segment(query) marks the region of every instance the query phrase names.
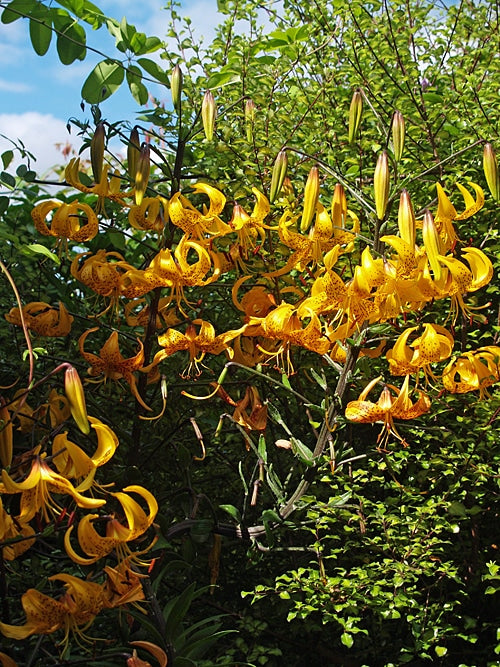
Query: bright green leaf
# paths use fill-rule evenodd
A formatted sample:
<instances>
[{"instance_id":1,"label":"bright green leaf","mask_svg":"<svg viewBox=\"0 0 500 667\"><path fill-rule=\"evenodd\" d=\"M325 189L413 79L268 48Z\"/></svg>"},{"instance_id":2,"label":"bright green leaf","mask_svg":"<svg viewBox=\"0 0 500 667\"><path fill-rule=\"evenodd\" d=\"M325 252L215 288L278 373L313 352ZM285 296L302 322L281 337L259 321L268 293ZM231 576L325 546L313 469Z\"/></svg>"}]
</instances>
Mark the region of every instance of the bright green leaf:
<instances>
[{"instance_id":1,"label":"bright green leaf","mask_svg":"<svg viewBox=\"0 0 500 667\"><path fill-rule=\"evenodd\" d=\"M98 104L112 95L119 88L123 81L124 77L124 71L123 67L119 62L108 59L97 64L84 83L82 90L82 98L90 104Z\"/></svg>"}]
</instances>

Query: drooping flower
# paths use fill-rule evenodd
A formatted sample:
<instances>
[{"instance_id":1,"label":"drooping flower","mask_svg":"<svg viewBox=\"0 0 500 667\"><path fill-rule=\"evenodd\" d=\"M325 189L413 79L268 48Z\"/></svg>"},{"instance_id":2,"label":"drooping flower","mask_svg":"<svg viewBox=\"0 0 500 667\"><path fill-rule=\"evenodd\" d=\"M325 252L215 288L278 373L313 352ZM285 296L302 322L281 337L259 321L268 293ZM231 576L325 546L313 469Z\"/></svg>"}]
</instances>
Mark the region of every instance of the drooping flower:
<instances>
[{"instance_id":1,"label":"drooping flower","mask_svg":"<svg viewBox=\"0 0 500 667\"><path fill-rule=\"evenodd\" d=\"M128 219L131 226L136 229L145 231L149 230L161 233L168 219L168 201L159 195L155 198L148 197L143 199L141 205L135 205L130 208Z\"/></svg>"},{"instance_id":2,"label":"drooping flower","mask_svg":"<svg viewBox=\"0 0 500 667\"><path fill-rule=\"evenodd\" d=\"M59 239L72 240L78 242L84 242L92 239L98 234L98 220L94 212L89 205L78 201L67 203L56 201L43 201L32 210L31 214L35 228L41 235L55 237ZM50 227L47 225L46 218L53 212Z\"/></svg>"},{"instance_id":3,"label":"drooping flower","mask_svg":"<svg viewBox=\"0 0 500 667\"><path fill-rule=\"evenodd\" d=\"M49 465L38 452L36 447L30 472L24 481L17 482L4 470L2 470L2 491L8 494L21 493L19 521L25 523L31 520L37 512L41 512L45 521L49 521L49 511L54 514L59 515L63 509L53 497L53 494L70 496L80 508L95 509L102 506L106 501L99 499L86 497L78 491L68 479L51 469Z\"/></svg>"},{"instance_id":4,"label":"drooping flower","mask_svg":"<svg viewBox=\"0 0 500 667\"><path fill-rule=\"evenodd\" d=\"M189 351L189 364L186 370L182 373L182 377L190 377L193 373L197 375L201 374L200 365L207 353L217 355L224 351L231 357L233 352L229 346L230 342L245 330L245 326L235 330L231 330L216 336L214 326L205 320L195 319L187 326L185 335L176 329L170 328L158 338L158 343L163 349L156 353L152 363L145 371L158 364L164 359L179 351Z\"/></svg>"},{"instance_id":5,"label":"drooping flower","mask_svg":"<svg viewBox=\"0 0 500 667\"><path fill-rule=\"evenodd\" d=\"M65 178L68 184L79 191L90 194L96 194L98 198L96 209L97 213L104 212L104 205L105 199L112 200L125 207L125 202L123 198L128 195L125 193L120 192L120 179L113 175L108 181L109 165L104 165L102 169L100 181L91 186L87 186L82 183L80 177L80 158L72 158L65 169Z\"/></svg>"},{"instance_id":6,"label":"drooping flower","mask_svg":"<svg viewBox=\"0 0 500 667\"><path fill-rule=\"evenodd\" d=\"M33 528L25 522L15 521L4 509L1 497L0 498L0 546L0 551L3 559L9 561L13 560L24 553L34 544L35 540L34 536L35 532ZM17 540L9 544L8 540ZM19 541L20 537L26 538Z\"/></svg>"},{"instance_id":7,"label":"drooping flower","mask_svg":"<svg viewBox=\"0 0 500 667\"><path fill-rule=\"evenodd\" d=\"M41 336L52 337L60 337L69 335L74 318L70 315L62 302L59 302L59 310L44 302L31 302L22 307L22 311L25 324L28 329ZM17 326L22 326L21 318L19 308L16 307L11 309L5 317L8 322Z\"/></svg>"},{"instance_id":8,"label":"drooping flower","mask_svg":"<svg viewBox=\"0 0 500 667\"><path fill-rule=\"evenodd\" d=\"M454 344L454 337L443 327L437 324L423 323L423 333L408 346L408 340L411 334L417 331L419 327L411 327L405 330L398 338L392 349L387 352L387 356L392 374L400 376L416 373L421 369L427 371L430 364L442 361L450 357Z\"/></svg>"},{"instance_id":9,"label":"drooping flower","mask_svg":"<svg viewBox=\"0 0 500 667\"><path fill-rule=\"evenodd\" d=\"M144 350L143 345L138 338L139 350L134 356L128 358L124 358L119 350L118 341L118 332L114 330L100 350L98 355L86 352L84 346L86 339L89 334L98 330L96 326L88 330L81 335L79 339L79 349L82 356L90 365L88 371L89 375L93 377L103 375L103 380L110 379L115 381L123 378L129 385L132 393L141 406L147 410L151 410L144 402L138 391L135 378L133 372L142 368L144 363Z\"/></svg>"},{"instance_id":10,"label":"drooping flower","mask_svg":"<svg viewBox=\"0 0 500 667\"><path fill-rule=\"evenodd\" d=\"M443 387L451 393L467 393L473 391L480 391L480 400L489 396L487 388L500 380L500 346L485 346L474 351L465 353L450 362L444 370L442 376Z\"/></svg>"},{"instance_id":11,"label":"drooping flower","mask_svg":"<svg viewBox=\"0 0 500 667\"><path fill-rule=\"evenodd\" d=\"M119 295L121 285L120 280L122 275L126 272L134 268L124 260L123 256L117 252L100 249L94 255L90 252L79 253L73 260L71 266L71 274L78 280L87 286L99 295L116 299Z\"/></svg>"},{"instance_id":12,"label":"drooping flower","mask_svg":"<svg viewBox=\"0 0 500 667\"><path fill-rule=\"evenodd\" d=\"M394 423L394 419L412 420L430 411L430 400L426 394L419 390L417 402L413 403L409 397L409 375L407 375L400 390L392 385L385 385L379 398L376 403L366 400L369 393L381 379L381 376L374 379L364 389L357 400L349 402L345 411L345 415L348 420L360 423L370 423L383 422L383 428L377 439L377 443L382 447L387 443L389 436L393 435L405 445L407 444L397 431Z\"/></svg>"},{"instance_id":13,"label":"drooping flower","mask_svg":"<svg viewBox=\"0 0 500 667\"><path fill-rule=\"evenodd\" d=\"M222 192L206 183L199 182L194 185L194 194L204 193L208 196L210 204L208 210L204 205L203 212L199 212L190 202L186 197L179 193L174 194L169 203L169 216L172 223L183 230L186 234L199 240L203 240L205 235L214 236L230 233L232 228L222 221L219 217L223 210L226 202L226 199Z\"/></svg>"},{"instance_id":14,"label":"drooping flower","mask_svg":"<svg viewBox=\"0 0 500 667\"><path fill-rule=\"evenodd\" d=\"M235 408L233 415L233 419L247 431L265 431L267 423L267 406L261 400L258 389L253 384L246 387L245 393L242 399L236 401L221 387L218 388L217 395L227 403Z\"/></svg>"},{"instance_id":15,"label":"drooping flower","mask_svg":"<svg viewBox=\"0 0 500 667\"><path fill-rule=\"evenodd\" d=\"M80 635L89 627L98 613L103 609L105 602L102 586L93 582L85 581L71 575L63 573L49 577L49 581L62 581L66 590L64 594L57 600L35 589L29 589L22 597L21 601L27 619L25 624L18 626L0 622L0 631L7 637L18 640L22 640L34 634L50 634L61 629L65 632L62 644L66 645L68 641L70 632Z\"/></svg>"},{"instance_id":16,"label":"drooping flower","mask_svg":"<svg viewBox=\"0 0 500 667\"><path fill-rule=\"evenodd\" d=\"M465 208L463 212L458 213L440 184L436 184L438 199L438 209L434 219L437 229L442 241L445 252L453 248L458 238L455 230L453 226L453 221L461 221L469 218L480 210L484 204L484 193L481 187L475 183L470 183L476 194L475 200L465 187L458 183L456 184L463 196Z\"/></svg>"},{"instance_id":17,"label":"drooping flower","mask_svg":"<svg viewBox=\"0 0 500 667\"><path fill-rule=\"evenodd\" d=\"M154 496L146 489L137 485L132 485L127 487L121 492L111 494L121 505L126 521L126 526L114 514L103 518L96 514L87 514L80 521L78 525L78 544L87 557L83 557L77 554L71 545L71 536L74 526L70 526L65 535L64 542L66 551L72 560L81 565L91 565L116 550L119 560L134 559L138 563L137 557L147 551L153 546L154 542L138 552L132 552L128 544L144 534L152 524L158 510L158 505ZM128 493L135 493L145 500L148 506L148 515L142 508ZM95 527L96 520L105 521L105 535L100 535Z\"/></svg>"}]
</instances>

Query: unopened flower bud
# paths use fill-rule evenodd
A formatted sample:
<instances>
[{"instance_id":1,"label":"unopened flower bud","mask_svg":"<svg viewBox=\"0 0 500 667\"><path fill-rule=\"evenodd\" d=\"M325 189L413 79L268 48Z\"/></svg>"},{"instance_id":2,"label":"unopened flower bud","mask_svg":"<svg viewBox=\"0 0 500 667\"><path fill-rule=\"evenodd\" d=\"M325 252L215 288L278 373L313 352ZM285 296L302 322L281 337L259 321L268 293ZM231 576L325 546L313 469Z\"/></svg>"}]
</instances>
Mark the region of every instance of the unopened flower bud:
<instances>
[{"instance_id":1,"label":"unopened flower bud","mask_svg":"<svg viewBox=\"0 0 500 667\"><path fill-rule=\"evenodd\" d=\"M483 160L483 167L486 180L490 191L493 197L498 202L500 198L500 182L497 158L494 150L491 144L487 143L484 147Z\"/></svg>"},{"instance_id":2,"label":"unopened flower bud","mask_svg":"<svg viewBox=\"0 0 500 667\"><path fill-rule=\"evenodd\" d=\"M345 228L345 221L347 213L347 202L344 188L341 184L337 183L335 187L332 202L332 221L334 228L334 235L336 229L338 231Z\"/></svg>"},{"instance_id":3,"label":"unopened flower bud","mask_svg":"<svg viewBox=\"0 0 500 667\"><path fill-rule=\"evenodd\" d=\"M170 79L172 101L174 108L178 111L180 110L181 102L181 97L183 78L182 70L178 64L176 64L172 71Z\"/></svg>"},{"instance_id":4,"label":"unopened flower bud","mask_svg":"<svg viewBox=\"0 0 500 667\"><path fill-rule=\"evenodd\" d=\"M374 174L374 194L376 213L379 220L383 219L387 208L390 183L390 177L387 152L385 150L379 155Z\"/></svg>"},{"instance_id":5,"label":"unopened flower bud","mask_svg":"<svg viewBox=\"0 0 500 667\"><path fill-rule=\"evenodd\" d=\"M400 161L404 150L405 134L405 123L404 118L401 112L396 110L393 115L392 120L392 132L394 155L396 162Z\"/></svg>"},{"instance_id":6,"label":"unopened flower bud","mask_svg":"<svg viewBox=\"0 0 500 667\"><path fill-rule=\"evenodd\" d=\"M201 112L204 131L207 141L212 141L214 132L216 113L216 106L214 97L211 91L206 91L203 99Z\"/></svg>"},{"instance_id":7,"label":"unopened flower bud","mask_svg":"<svg viewBox=\"0 0 500 667\"><path fill-rule=\"evenodd\" d=\"M100 122L97 126L93 136L91 140L90 149L91 164L93 176L96 183L99 183L101 179L104 158L105 140L106 137L104 124Z\"/></svg>"},{"instance_id":8,"label":"unopened flower bud","mask_svg":"<svg viewBox=\"0 0 500 667\"><path fill-rule=\"evenodd\" d=\"M255 104L252 99L247 99L245 103L245 107L244 111L245 115L246 135L248 143L252 143L253 139L253 127L255 116Z\"/></svg>"},{"instance_id":9,"label":"unopened flower bud","mask_svg":"<svg viewBox=\"0 0 500 667\"><path fill-rule=\"evenodd\" d=\"M437 257L441 254L441 241L435 225L433 217L430 211L426 210L424 214L422 230L424 246L428 260L434 275L434 278L437 282L441 277L441 265Z\"/></svg>"},{"instance_id":10,"label":"unopened flower bud","mask_svg":"<svg viewBox=\"0 0 500 667\"><path fill-rule=\"evenodd\" d=\"M127 165L128 175L133 186L137 171L137 167L140 151L140 142L139 133L137 127L134 127L130 134L129 141L127 148Z\"/></svg>"},{"instance_id":11,"label":"unopened flower bud","mask_svg":"<svg viewBox=\"0 0 500 667\"><path fill-rule=\"evenodd\" d=\"M310 171L306 183L304 193L303 211L301 220L300 229L301 232L306 232L309 228L315 214L319 198L320 181L319 180L319 170L317 166L313 166Z\"/></svg>"},{"instance_id":12,"label":"unopened flower bud","mask_svg":"<svg viewBox=\"0 0 500 667\"><path fill-rule=\"evenodd\" d=\"M150 174L150 149L147 143L143 142L141 146L139 157L138 159L135 180L135 201L136 205L140 206L147 188Z\"/></svg>"},{"instance_id":13,"label":"unopened flower bud","mask_svg":"<svg viewBox=\"0 0 500 667\"><path fill-rule=\"evenodd\" d=\"M416 235L416 222L414 212L409 193L406 189L403 189L401 193L398 212L398 227L401 238L410 246L411 250L414 250Z\"/></svg>"},{"instance_id":14,"label":"unopened flower bud","mask_svg":"<svg viewBox=\"0 0 500 667\"><path fill-rule=\"evenodd\" d=\"M352 144L356 139L358 134L363 108L363 99L361 91L358 89L353 94L350 106L349 115L349 122L348 141Z\"/></svg>"},{"instance_id":15,"label":"unopened flower bud","mask_svg":"<svg viewBox=\"0 0 500 667\"><path fill-rule=\"evenodd\" d=\"M67 366L65 373L65 393L68 400L72 416L80 429L85 434L89 434L90 430L87 414L85 398L83 387L77 370L72 366Z\"/></svg>"},{"instance_id":16,"label":"unopened flower bud","mask_svg":"<svg viewBox=\"0 0 500 667\"><path fill-rule=\"evenodd\" d=\"M280 194L287 171L288 161L286 151L282 150L277 155L273 168L271 180L270 193L269 197L270 203L273 203L277 196Z\"/></svg>"}]
</instances>

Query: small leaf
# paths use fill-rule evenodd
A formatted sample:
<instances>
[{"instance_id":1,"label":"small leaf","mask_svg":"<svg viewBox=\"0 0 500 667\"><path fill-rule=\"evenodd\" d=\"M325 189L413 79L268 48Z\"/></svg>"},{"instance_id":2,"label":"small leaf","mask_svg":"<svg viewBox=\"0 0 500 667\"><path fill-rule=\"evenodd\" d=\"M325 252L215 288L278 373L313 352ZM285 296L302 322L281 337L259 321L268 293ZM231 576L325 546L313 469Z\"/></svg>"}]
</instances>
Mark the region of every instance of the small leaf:
<instances>
[{"instance_id":1,"label":"small leaf","mask_svg":"<svg viewBox=\"0 0 500 667\"><path fill-rule=\"evenodd\" d=\"M23 247L25 250L29 251L28 254L40 254L52 260L55 264L60 265L60 260L58 256L50 251L48 248L40 244L35 243L33 244L29 244Z\"/></svg>"},{"instance_id":2,"label":"small leaf","mask_svg":"<svg viewBox=\"0 0 500 667\"><path fill-rule=\"evenodd\" d=\"M124 70L122 65L118 62L110 59L106 59L97 64L84 83L82 89L82 98L90 104L98 104L104 100L108 99L118 89L122 83L124 78Z\"/></svg>"},{"instance_id":3,"label":"small leaf","mask_svg":"<svg viewBox=\"0 0 500 667\"><path fill-rule=\"evenodd\" d=\"M138 58L137 62L150 76L154 78L160 82L165 84L169 84L169 77L165 71L155 62L147 58Z\"/></svg>"},{"instance_id":4,"label":"small leaf","mask_svg":"<svg viewBox=\"0 0 500 667\"><path fill-rule=\"evenodd\" d=\"M241 524L242 518L240 512L235 506L228 504L221 504L223 505L219 505L220 509L221 509L231 516L236 522L237 524Z\"/></svg>"},{"instance_id":5,"label":"small leaf","mask_svg":"<svg viewBox=\"0 0 500 667\"><path fill-rule=\"evenodd\" d=\"M30 14L32 10L36 8L39 3L35 0L14 0L9 3L2 13L1 20L2 23L7 24L11 23Z\"/></svg>"},{"instance_id":6,"label":"small leaf","mask_svg":"<svg viewBox=\"0 0 500 667\"><path fill-rule=\"evenodd\" d=\"M65 65L70 65L76 60L84 60L86 55L86 33L82 26L72 21L64 25L60 34L58 34L56 44L57 50L61 63ZM54 25L60 30L62 29L55 20Z\"/></svg>"},{"instance_id":7,"label":"small leaf","mask_svg":"<svg viewBox=\"0 0 500 667\"><path fill-rule=\"evenodd\" d=\"M298 439L291 437L290 440L292 448L293 453L303 462L310 466L314 464L315 458L313 452L305 445Z\"/></svg>"},{"instance_id":8,"label":"small leaf","mask_svg":"<svg viewBox=\"0 0 500 667\"><path fill-rule=\"evenodd\" d=\"M8 186L14 188L16 183L15 178L10 174L8 172L2 171L0 174L0 180Z\"/></svg>"},{"instance_id":9,"label":"small leaf","mask_svg":"<svg viewBox=\"0 0 500 667\"><path fill-rule=\"evenodd\" d=\"M13 151L12 150L8 150L4 152L0 155L3 164L3 168L5 169L9 166L13 159L14 155Z\"/></svg>"},{"instance_id":10,"label":"small leaf","mask_svg":"<svg viewBox=\"0 0 500 667\"><path fill-rule=\"evenodd\" d=\"M128 85L133 97L141 106L147 103L149 96L147 89L142 82L142 73L138 67L132 65L127 69L126 76Z\"/></svg>"},{"instance_id":11,"label":"small leaf","mask_svg":"<svg viewBox=\"0 0 500 667\"><path fill-rule=\"evenodd\" d=\"M52 32L50 14L43 5L40 5L40 9L42 6L47 11L43 12L37 11L35 17L29 19L29 29L30 37L33 48L37 55L42 56L46 54L50 45L52 36Z\"/></svg>"},{"instance_id":12,"label":"small leaf","mask_svg":"<svg viewBox=\"0 0 500 667\"><path fill-rule=\"evenodd\" d=\"M341 636L341 640L342 644L346 646L347 648L351 648L352 647L354 642L351 634L347 633L344 632Z\"/></svg>"},{"instance_id":13,"label":"small leaf","mask_svg":"<svg viewBox=\"0 0 500 667\"><path fill-rule=\"evenodd\" d=\"M448 649L446 647L440 646L436 646L435 649L436 654L438 657L442 657L447 654Z\"/></svg>"},{"instance_id":14,"label":"small leaf","mask_svg":"<svg viewBox=\"0 0 500 667\"><path fill-rule=\"evenodd\" d=\"M267 463L267 452L265 439L263 434L260 434L259 438L258 447L258 453L264 464Z\"/></svg>"}]
</instances>

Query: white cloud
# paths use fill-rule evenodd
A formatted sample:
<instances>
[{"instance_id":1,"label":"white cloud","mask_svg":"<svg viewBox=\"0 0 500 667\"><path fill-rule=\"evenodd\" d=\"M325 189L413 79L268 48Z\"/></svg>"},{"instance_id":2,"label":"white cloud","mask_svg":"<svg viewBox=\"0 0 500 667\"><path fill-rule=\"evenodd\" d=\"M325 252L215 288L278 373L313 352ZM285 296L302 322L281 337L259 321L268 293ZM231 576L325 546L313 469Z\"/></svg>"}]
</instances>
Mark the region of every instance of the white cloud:
<instances>
[{"instance_id":1,"label":"white cloud","mask_svg":"<svg viewBox=\"0 0 500 667\"><path fill-rule=\"evenodd\" d=\"M45 175L52 167L63 164L68 160L63 155L56 145L58 144L62 147L71 142L71 137L68 133L65 122L49 114L43 114L32 111L20 114L0 114L0 134L5 135L14 141L21 140L27 150L36 157L36 162L31 161L30 166L39 175ZM13 148L12 143L0 136L0 153ZM20 158L16 152L14 163L9 167L9 171L15 170L16 166L22 163L27 163L26 159Z\"/></svg>"},{"instance_id":2,"label":"white cloud","mask_svg":"<svg viewBox=\"0 0 500 667\"><path fill-rule=\"evenodd\" d=\"M21 82L15 81L8 81L0 78L0 90L1 90L13 93L22 93L29 92L33 90L32 86Z\"/></svg>"}]
</instances>

